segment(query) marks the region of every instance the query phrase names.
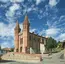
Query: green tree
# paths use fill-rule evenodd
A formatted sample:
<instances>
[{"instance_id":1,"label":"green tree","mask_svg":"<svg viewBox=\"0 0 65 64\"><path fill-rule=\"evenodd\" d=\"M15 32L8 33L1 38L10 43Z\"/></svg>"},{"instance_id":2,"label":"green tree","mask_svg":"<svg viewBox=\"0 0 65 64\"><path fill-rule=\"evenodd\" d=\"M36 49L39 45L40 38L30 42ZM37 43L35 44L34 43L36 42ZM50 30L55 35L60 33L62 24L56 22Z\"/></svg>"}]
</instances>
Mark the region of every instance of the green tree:
<instances>
[{"instance_id":1,"label":"green tree","mask_svg":"<svg viewBox=\"0 0 65 64\"><path fill-rule=\"evenodd\" d=\"M14 47L13 49L12 47L10 52L14 52Z\"/></svg>"},{"instance_id":2,"label":"green tree","mask_svg":"<svg viewBox=\"0 0 65 64\"><path fill-rule=\"evenodd\" d=\"M59 41L57 44L57 51L61 51L63 49L62 44L63 43Z\"/></svg>"},{"instance_id":3,"label":"green tree","mask_svg":"<svg viewBox=\"0 0 65 64\"><path fill-rule=\"evenodd\" d=\"M47 39L46 48L49 52L52 52L52 49L56 47L57 47L57 43L56 40L55 40L51 37L50 37Z\"/></svg>"},{"instance_id":4,"label":"green tree","mask_svg":"<svg viewBox=\"0 0 65 64\"><path fill-rule=\"evenodd\" d=\"M1 47L0 45L0 49L1 51Z\"/></svg>"},{"instance_id":5,"label":"green tree","mask_svg":"<svg viewBox=\"0 0 65 64\"><path fill-rule=\"evenodd\" d=\"M57 45L57 48L61 48L62 47L62 43L59 41Z\"/></svg>"}]
</instances>

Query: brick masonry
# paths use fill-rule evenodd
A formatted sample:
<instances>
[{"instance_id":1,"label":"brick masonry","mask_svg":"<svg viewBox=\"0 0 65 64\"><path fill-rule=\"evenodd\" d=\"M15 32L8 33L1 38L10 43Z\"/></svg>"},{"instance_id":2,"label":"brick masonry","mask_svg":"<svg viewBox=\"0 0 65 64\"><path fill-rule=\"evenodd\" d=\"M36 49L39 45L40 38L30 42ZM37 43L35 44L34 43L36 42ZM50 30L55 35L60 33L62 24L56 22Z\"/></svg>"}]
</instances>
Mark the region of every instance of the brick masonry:
<instances>
[{"instance_id":1,"label":"brick masonry","mask_svg":"<svg viewBox=\"0 0 65 64\"><path fill-rule=\"evenodd\" d=\"M45 47L47 38L45 37L39 36L39 35L34 33L33 31L33 33L29 32L30 24L28 19L28 15L27 17L26 15L23 23L23 29L21 33L20 30L21 30L18 22L17 20L16 26L14 30L15 38L14 36L15 41L14 39L15 45L14 53L15 52L20 52L27 53L31 53L29 54L34 53L35 54L36 53L37 54L46 52L45 51Z\"/></svg>"},{"instance_id":2,"label":"brick masonry","mask_svg":"<svg viewBox=\"0 0 65 64\"><path fill-rule=\"evenodd\" d=\"M8 53L2 56L1 58L4 60L8 60L19 61L32 62L36 61L37 62L41 61L40 60L40 54L28 54L20 53L16 53L10 52L12 53Z\"/></svg>"}]
</instances>

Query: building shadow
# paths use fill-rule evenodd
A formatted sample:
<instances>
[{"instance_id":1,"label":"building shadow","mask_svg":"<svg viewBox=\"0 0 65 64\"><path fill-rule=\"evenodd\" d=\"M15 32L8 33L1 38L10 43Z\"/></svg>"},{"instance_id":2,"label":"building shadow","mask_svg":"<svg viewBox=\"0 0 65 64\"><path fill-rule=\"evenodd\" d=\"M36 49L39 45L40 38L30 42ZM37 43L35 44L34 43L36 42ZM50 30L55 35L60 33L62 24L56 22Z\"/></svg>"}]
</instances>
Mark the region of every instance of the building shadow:
<instances>
[{"instance_id":1,"label":"building shadow","mask_svg":"<svg viewBox=\"0 0 65 64\"><path fill-rule=\"evenodd\" d=\"M0 60L0 63L5 63L10 62L14 62L16 61L8 60Z\"/></svg>"}]
</instances>

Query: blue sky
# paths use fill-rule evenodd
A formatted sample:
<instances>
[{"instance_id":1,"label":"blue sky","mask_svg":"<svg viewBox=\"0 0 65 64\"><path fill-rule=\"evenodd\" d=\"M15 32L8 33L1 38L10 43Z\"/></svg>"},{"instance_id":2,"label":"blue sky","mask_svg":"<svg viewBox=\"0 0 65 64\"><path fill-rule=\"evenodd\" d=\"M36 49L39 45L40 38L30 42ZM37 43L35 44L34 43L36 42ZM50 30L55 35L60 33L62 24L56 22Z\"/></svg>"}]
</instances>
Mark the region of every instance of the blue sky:
<instances>
[{"instance_id":1,"label":"blue sky","mask_svg":"<svg viewBox=\"0 0 65 64\"><path fill-rule=\"evenodd\" d=\"M57 40L57 41L61 41L65 40L65 0L0 0L0 46L1 44L2 48L7 47L14 47L14 29L16 24L16 20L18 20L20 24L20 28L22 29L22 24L24 20L24 18L26 14L26 11L29 19L30 25L30 32L34 32L38 34L46 37L50 37L50 36Z\"/></svg>"}]
</instances>

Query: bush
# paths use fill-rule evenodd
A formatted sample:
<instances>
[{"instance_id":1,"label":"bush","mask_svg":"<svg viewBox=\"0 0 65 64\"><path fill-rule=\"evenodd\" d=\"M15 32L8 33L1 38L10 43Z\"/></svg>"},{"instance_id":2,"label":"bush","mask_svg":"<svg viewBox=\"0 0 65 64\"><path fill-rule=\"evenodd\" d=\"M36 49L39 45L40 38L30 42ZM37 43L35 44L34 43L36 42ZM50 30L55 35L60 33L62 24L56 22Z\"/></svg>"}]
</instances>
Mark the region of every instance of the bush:
<instances>
[{"instance_id":1,"label":"bush","mask_svg":"<svg viewBox=\"0 0 65 64\"><path fill-rule=\"evenodd\" d=\"M1 58L1 54L0 57L0 62L2 59Z\"/></svg>"}]
</instances>

